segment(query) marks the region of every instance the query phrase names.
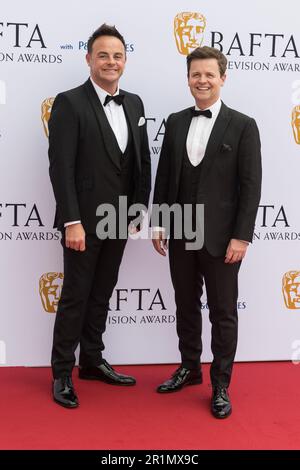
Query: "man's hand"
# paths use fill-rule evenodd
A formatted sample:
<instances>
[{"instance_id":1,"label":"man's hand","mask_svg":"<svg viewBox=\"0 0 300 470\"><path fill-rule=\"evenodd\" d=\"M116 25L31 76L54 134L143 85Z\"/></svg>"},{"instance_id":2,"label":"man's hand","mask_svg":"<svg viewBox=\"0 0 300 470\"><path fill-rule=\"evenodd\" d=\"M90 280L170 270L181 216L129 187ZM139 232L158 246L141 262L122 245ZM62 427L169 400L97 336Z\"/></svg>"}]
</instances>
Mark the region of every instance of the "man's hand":
<instances>
[{"instance_id":1,"label":"man's hand","mask_svg":"<svg viewBox=\"0 0 300 470\"><path fill-rule=\"evenodd\" d=\"M141 231L143 227L143 218L140 222L139 220L137 227L133 222L135 221L130 222L129 226L128 227L128 234L131 235L135 235Z\"/></svg>"},{"instance_id":2,"label":"man's hand","mask_svg":"<svg viewBox=\"0 0 300 470\"><path fill-rule=\"evenodd\" d=\"M163 256L166 256L166 254L168 247L168 241L165 235L165 232L163 231L156 231L155 229L152 233L152 242L154 247L157 252Z\"/></svg>"},{"instance_id":3,"label":"man's hand","mask_svg":"<svg viewBox=\"0 0 300 470\"><path fill-rule=\"evenodd\" d=\"M234 263L241 261L245 256L247 250L248 244L248 242L240 240L235 239L231 239L227 248L225 259L225 263L233 264Z\"/></svg>"},{"instance_id":4,"label":"man's hand","mask_svg":"<svg viewBox=\"0 0 300 470\"><path fill-rule=\"evenodd\" d=\"M65 244L67 248L73 249L77 251L85 251L85 232L83 227L81 223L75 223L77 224L68 225L65 230Z\"/></svg>"}]
</instances>

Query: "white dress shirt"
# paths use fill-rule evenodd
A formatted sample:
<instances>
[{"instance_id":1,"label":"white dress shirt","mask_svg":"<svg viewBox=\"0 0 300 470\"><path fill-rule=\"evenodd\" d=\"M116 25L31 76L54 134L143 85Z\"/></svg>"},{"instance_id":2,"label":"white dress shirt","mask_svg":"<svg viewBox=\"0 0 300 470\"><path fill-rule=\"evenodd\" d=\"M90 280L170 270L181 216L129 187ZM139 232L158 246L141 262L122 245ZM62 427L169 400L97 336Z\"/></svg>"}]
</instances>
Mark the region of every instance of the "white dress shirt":
<instances>
[{"instance_id":1,"label":"white dress shirt","mask_svg":"<svg viewBox=\"0 0 300 470\"><path fill-rule=\"evenodd\" d=\"M119 146L120 150L124 153L127 146L128 140L128 128L124 110L122 105L118 105L115 101L111 100L105 107L104 102L107 95L110 95L107 92L94 82L92 78L90 77L92 83L98 96L109 123L113 131ZM64 224L64 227L82 222L80 221L71 221ZM117 90L114 96L119 94L119 86Z\"/></svg>"},{"instance_id":2,"label":"white dress shirt","mask_svg":"<svg viewBox=\"0 0 300 470\"><path fill-rule=\"evenodd\" d=\"M204 109L208 109L212 112L212 117L208 118L204 116L196 116L192 118L187 137L186 146L188 157L190 161L193 166L197 166L202 160L205 154L206 149L209 138L214 125L221 108L221 100L220 98L210 107ZM165 228L161 227L153 227L152 232L165 232ZM248 246L249 242L248 241L238 240L247 244ZM194 105L196 110L201 110L196 106L198 105Z\"/></svg>"},{"instance_id":3,"label":"white dress shirt","mask_svg":"<svg viewBox=\"0 0 300 470\"><path fill-rule=\"evenodd\" d=\"M202 160L205 154L206 149L209 138L213 127L220 110L221 106L221 102L220 97L212 106L208 108L212 113L212 117L208 118L204 116L196 116L192 118L187 137L186 146L188 157L190 161L193 166L197 166ZM195 107L196 111L197 110L201 109L196 106Z\"/></svg>"},{"instance_id":4,"label":"white dress shirt","mask_svg":"<svg viewBox=\"0 0 300 470\"><path fill-rule=\"evenodd\" d=\"M187 137L186 146L188 157L190 161L193 166L197 166L202 160L205 154L206 149L209 138L213 127L220 110L221 106L221 99L219 98L212 106L205 109L210 109L212 114L212 118L208 118L204 116L196 116L192 118ZM165 232L165 229L161 227L153 227L152 230L153 232L157 231L161 232ZM195 106L196 111L201 109L195 105Z\"/></svg>"},{"instance_id":5,"label":"white dress shirt","mask_svg":"<svg viewBox=\"0 0 300 470\"><path fill-rule=\"evenodd\" d=\"M108 93L93 81L92 77L91 79L92 83L98 96L110 125L115 135L117 141L122 153L124 153L128 142L128 128L124 110L122 105L118 105L115 101L111 100L105 107L104 103L106 96L111 94ZM119 95L119 86L116 92L113 96Z\"/></svg>"}]
</instances>

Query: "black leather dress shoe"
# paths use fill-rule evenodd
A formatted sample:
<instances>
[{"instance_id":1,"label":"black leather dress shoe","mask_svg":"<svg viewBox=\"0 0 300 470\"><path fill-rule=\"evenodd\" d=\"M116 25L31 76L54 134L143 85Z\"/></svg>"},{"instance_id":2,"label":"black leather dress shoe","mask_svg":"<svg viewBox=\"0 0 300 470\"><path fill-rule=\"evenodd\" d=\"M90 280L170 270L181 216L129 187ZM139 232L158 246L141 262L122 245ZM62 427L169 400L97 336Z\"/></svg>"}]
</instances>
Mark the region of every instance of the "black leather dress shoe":
<instances>
[{"instance_id":1,"label":"black leather dress shoe","mask_svg":"<svg viewBox=\"0 0 300 470\"><path fill-rule=\"evenodd\" d=\"M159 393L168 393L178 391L187 385L193 385L202 383L202 374L200 370L187 369L181 366L175 372L170 379L169 379L162 384L158 386L157 391Z\"/></svg>"},{"instance_id":2,"label":"black leather dress shoe","mask_svg":"<svg viewBox=\"0 0 300 470\"><path fill-rule=\"evenodd\" d=\"M53 386L53 397L55 402L64 407L69 408L77 408L79 405L78 398L75 391L73 385L71 376L66 376L66 377L54 379Z\"/></svg>"},{"instance_id":3,"label":"black leather dress shoe","mask_svg":"<svg viewBox=\"0 0 300 470\"><path fill-rule=\"evenodd\" d=\"M79 366L79 378L89 380L99 380L105 382L109 384L130 386L131 385L135 385L136 381L134 377L129 376L117 373L105 360L99 366L95 366L89 367Z\"/></svg>"},{"instance_id":4,"label":"black leather dress shoe","mask_svg":"<svg viewBox=\"0 0 300 470\"><path fill-rule=\"evenodd\" d=\"M217 418L222 419L228 417L232 412L232 408L230 400L227 391L226 387L216 386L213 389L213 391L211 403L211 410L213 415Z\"/></svg>"}]
</instances>

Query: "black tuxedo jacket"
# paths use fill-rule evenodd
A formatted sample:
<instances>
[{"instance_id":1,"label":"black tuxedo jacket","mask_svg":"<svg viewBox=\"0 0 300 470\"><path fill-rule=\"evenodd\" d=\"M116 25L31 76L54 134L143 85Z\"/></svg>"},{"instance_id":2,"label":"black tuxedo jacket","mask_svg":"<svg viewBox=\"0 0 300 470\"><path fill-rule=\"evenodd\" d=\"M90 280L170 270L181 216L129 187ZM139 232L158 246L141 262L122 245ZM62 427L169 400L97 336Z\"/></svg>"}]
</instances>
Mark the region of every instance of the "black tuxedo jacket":
<instances>
[{"instance_id":1,"label":"black tuxedo jacket","mask_svg":"<svg viewBox=\"0 0 300 470\"><path fill-rule=\"evenodd\" d=\"M198 197L197 202L204 204L204 245L213 256L223 256L231 238L252 241L256 215L260 199L261 183L261 160L259 132L255 120L228 107L223 103L211 133L202 163L202 167L198 190ZM166 203L171 205L177 201L183 156L192 115L190 107L177 113L171 114L168 119L157 172L153 203L158 204Z\"/></svg>"},{"instance_id":2,"label":"black tuxedo jacket","mask_svg":"<svg viewBox=\"0 0 300 470\"><path fill-rule=\"evenodd\" d=\"M118 208L118 197L120 193L120 175L121 171L120 152L117 142L92 83L89 78L84 84L74 89L58 94L54 102L49 123L49 145L50 175L57 206L54 226L61 229L66 222L81 220L86 232L95 233L97 221L96 210L99 204L109 203ZM141 125L140 118L144 116L144 109L142 101L137 95L120 90L125 96L123 106L132 134L134 151L134 174L133 203L140 203L147 206L151 187L151 166L146 124Z\"/></svg>"}]
</instances>

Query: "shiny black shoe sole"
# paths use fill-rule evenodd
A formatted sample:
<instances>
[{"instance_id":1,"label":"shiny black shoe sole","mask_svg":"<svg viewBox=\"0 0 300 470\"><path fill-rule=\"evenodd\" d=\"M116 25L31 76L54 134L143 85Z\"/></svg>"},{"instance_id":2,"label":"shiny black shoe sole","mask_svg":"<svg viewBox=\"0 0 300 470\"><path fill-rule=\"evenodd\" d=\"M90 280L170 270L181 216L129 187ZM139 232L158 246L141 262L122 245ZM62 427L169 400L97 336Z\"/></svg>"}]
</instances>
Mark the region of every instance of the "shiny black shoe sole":
<instances>
[{"instance_id":1,"label":"shiny black shoe sole","mask_svg":"<svg viewBox=\"0 0 300 470\"><path fill-rule=\"evenodd\" d=\"M212 409L211 412L212 414L215 418L220 419L225 419L229 417L232 413L232 408L227 414L222 416L222 415L217 414L219 413L215 413Z\"/></svg>"},{"instance_id":2,"label":"shiny black shoe sole","mask_svg":"<svg viewBox=\"0 0 300 470\"><path fill-rule=\"evenodd\" d=\"M86 380L90 380L99 381L110 385L123 386L132 386L136 385L136 382L129 383L117 382L108 379L102 378L100 378L96 376L86 375L82 373L79 373L78 376L81 379Z\"/></svg>"},{"instance_id":3,"label":"shiny black shoe sole","mask_svg":"<svg viewBox=\"0 0 300 470\"><path fill-rule=\"evenodd\" d=\"M183 389L184 387L192 385L196 385L204 383L202 378L197 378L199 379L194 379L184 384L179 387L173 389L167 390L159 390L159 386L156 390L156 392L161 394L174 393L179 391Z\"/></svg>"},{"instance_id":4,"label":"shiny black shoe sole","mask_svg":"<svg viewBox=\"0 0 300 470\"><path fill-rule=\"evenodd\" d=\"M57 404L65 408L70 409L74 409L79 407L79 402L78 404L70 405L65 404L58 400L56 400L53 396L53 401Z\"/></svg>"}]
</instances>

